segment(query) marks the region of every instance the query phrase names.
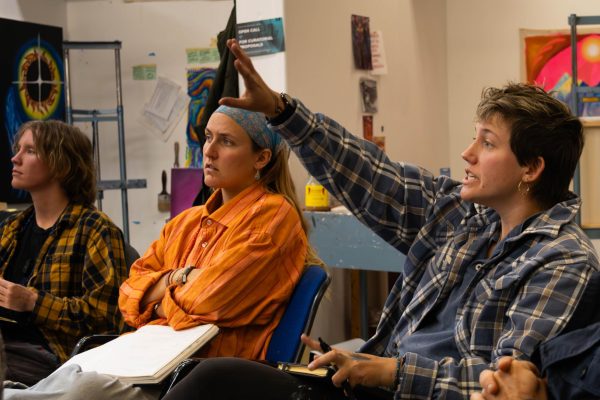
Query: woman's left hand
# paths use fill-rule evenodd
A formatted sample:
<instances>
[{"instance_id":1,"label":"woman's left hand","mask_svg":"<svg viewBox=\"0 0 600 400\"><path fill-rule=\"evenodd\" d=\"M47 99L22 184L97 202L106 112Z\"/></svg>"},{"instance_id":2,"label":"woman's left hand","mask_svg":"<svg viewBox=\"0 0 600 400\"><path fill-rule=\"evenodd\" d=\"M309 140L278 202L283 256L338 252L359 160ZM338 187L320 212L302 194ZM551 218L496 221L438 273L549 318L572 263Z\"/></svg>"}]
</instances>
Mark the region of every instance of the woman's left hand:
<instances>
[{"instance_id":1,"label":"woman's left hand","mask_svg":"<svg viewBox=\"0 0 600 400\"><path fill-rule=\"evenodd\" d=\"M391 388L395 380L397 365L397 360L394 358L384 358L362 353L356 353L335 349L320 356L308 365L309 369L313 369L331 364L335 365L339 370L333 375L332 380L335 386L341 387L344 381L348 380L352 387L359 385L369 387L386 387ZM306 335L302 335L301 340L305 344L314 350L321 351L319 342L311 338Z\"/></svg>"}]
</instances>

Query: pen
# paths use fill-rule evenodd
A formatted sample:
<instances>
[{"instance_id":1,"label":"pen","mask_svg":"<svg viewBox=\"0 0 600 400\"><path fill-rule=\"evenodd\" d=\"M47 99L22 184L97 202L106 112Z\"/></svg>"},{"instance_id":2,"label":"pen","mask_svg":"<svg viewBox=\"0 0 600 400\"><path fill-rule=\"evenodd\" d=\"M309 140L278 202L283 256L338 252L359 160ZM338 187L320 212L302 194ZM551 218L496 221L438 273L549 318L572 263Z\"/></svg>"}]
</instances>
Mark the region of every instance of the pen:
<instances>
[{"instance_id":1,"label":"pen","mask_svg":"<svg viewBox=\"0 0 600 400\"><path fill-rule=\"evenodd\" d=\"M346 397L352 400L356 400L356 398L350 385L348 380L347 379L342 383L342 387L346 395ZM326 353L332 351L332 350L331 346L324 341L321 337L317 337L321 348L324 353ZM333 365L332 367L337 371L337 366Z\"/></svg>"}]
</instances>

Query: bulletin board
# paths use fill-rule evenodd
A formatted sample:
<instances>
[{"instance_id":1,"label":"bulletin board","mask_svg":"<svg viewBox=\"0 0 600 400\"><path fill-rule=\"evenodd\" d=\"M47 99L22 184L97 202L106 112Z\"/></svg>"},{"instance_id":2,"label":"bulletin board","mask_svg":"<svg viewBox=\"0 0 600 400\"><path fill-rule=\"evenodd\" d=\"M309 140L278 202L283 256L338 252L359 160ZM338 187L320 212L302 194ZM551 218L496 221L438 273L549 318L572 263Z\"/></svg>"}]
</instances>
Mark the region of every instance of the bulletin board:
<instances>
[{"instance_id":1,"label":"bulletin board","mask_svg":"<svg viewBox=\"0 0 600 400\"><path fill-rule=\"evenodd\" d=\"M3 39L0 43L0 121L0 201L11 203L29 202L27 193L19 190L15 190L10 186L12 166L11 160L15 136L20 125L29 120L42 120L53 119L64 120L64 104L62 46L62 28L0 18L0 30L3 34Z\"/></svg>"}]
</instances>

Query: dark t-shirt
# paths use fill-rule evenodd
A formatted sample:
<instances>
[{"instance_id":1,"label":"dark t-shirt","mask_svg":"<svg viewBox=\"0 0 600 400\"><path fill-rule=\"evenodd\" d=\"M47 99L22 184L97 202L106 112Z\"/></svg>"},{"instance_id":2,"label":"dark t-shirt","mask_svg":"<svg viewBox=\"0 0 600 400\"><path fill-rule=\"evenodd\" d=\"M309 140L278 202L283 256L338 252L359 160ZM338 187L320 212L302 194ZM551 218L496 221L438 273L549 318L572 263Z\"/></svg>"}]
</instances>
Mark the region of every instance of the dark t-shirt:
<instances>
[{"instance_id":1,"label":"dark t-shirt","mask_svg":"<svg viewBox=\"0 0 600 400\"><path fill-rule=\"evenodd\" d=\"M26 286L32 274L36 259L46 239L48 238L51 228L44 230L38 226L32 213L32 217L28 219L23 228L18 241L14 256L8 265L4 273L4 279Z\"/></svg>"},{"instance_id":2,"label":"dark t-shirt","mask_svg":"<svg viewBox=\"0 0 600 400\"><path fill-rule=\"evenodd\" d=\"M474 262L462 271L461 281L453 287L447 299L435 306L428 314L414 333L403 338L398 349L399 354L411 352L436 360L440 360L445 357L451 357L457 360L461 359L455 340L456 316L460 305L468 288L477 274L480 265L486 262L488 249L491 243L486 242L481 244ZM497 240L497 235L493 236L492 241Z\"/></svg>"},{"instance_id":3,"label":"dark t-shirt","mask_svg":"<svg viewBox=\"0 0 600 400\"><path fill-rule=\"evenodd\" d=\"M32 275L36 260L53 227L44 230L38 226L35 220L35 215L32 213L31 217L25 223L19 236L14 255L8 264L3 276L4 279L21 285L26 286ZM31 322L31 312L17 312L0 307L0 316L19 322L16 324L4 321L0 321L0 326L3 336L7 341L14 340L22 341L36 344L40 344L49 350L49 346L41 333Z\"/></svg>"}]
</instances>

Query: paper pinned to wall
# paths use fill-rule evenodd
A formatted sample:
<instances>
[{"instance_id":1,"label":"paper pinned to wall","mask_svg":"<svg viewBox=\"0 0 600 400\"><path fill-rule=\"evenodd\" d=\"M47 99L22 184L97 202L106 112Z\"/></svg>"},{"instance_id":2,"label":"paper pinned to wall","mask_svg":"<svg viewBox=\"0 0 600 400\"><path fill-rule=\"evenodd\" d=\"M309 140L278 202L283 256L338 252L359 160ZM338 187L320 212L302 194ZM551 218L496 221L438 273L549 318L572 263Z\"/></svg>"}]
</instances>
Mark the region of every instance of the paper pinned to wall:
<instances>
[{"instance_id":1,"label":"paper pinned to wall","mask_svg":"<svg viewBox=\"0 0 600 400\"><path fill-rule=\"evenodd\" d=\"M376 31L371 31L370 35L371 37L371 45L372 69L371 73L375 75L383 75L387 74L387 64L386 59L383 39L383 35L381 29Z\"/></svg>"},{"instance_id":2,"label":"paper pinned to wall","mask_svg":"<svg viewBox=\"0 0 600 400\"><path fill-rule=\"evenodd\" d=\"M183 91L179 85L167 78L159 77L154 92L148 103L145 104L140 117L140 122L158 136L161 140L166 141L170 135L176 123L181 117L187 105L187 94Z\"/></svg>"},{"instance_id":3,"label":"paper pinned to wall","mask_svg":"<svg viewBox=\"0 0 600 400\"><path fill-rule=\"evenodd\" d=\"M132 72L133 80L156 80L156 73L157 69L156 64L143 64L141 65L134 65L132 68Z\"/></svg>"},{"instance_id":4,"label":"paper pinned to wall","mask_svg":"<svg viewBox=\"0 0 600 400\"><path fill-rule=\"evenodd\" d=\"M187 63L190 64L196 64L217 63L220 61L220 57L218 49L209 47L210 48L190 48L186 49Z\"/></svg>"}]
</instances>

